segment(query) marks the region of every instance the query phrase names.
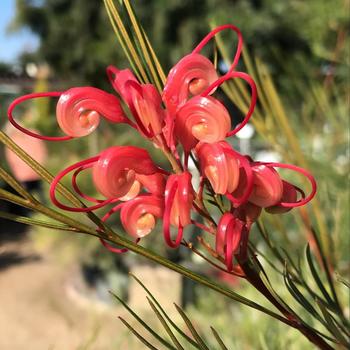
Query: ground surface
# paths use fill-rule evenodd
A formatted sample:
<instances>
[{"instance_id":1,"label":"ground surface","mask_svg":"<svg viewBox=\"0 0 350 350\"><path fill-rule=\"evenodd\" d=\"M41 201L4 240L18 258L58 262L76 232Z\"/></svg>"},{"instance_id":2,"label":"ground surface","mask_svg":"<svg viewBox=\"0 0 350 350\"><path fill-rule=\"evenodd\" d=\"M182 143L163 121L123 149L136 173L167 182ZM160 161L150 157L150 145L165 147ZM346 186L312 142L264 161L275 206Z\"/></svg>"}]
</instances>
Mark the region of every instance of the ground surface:
<instances>
[{"instance_id":1,"label":"ground surface","mask_svg":"<svg viewBox=\"0 0 350 350\"><path fill-rule=\"evenodd\" d=\"M143 349L143 345L137 341L116 317L121 315L132 323L132 319L128 313L114 301L109 306L97 298L96 292L89 289L83 279L76 264L61 265L48 254L37 251L21 225L1 221L0 227L0 350L78 350ZM159 300L167 309L173 307L170 302L179 302L179 293L180 281L178 276L163 269L155 269L148 266L139 266L134 272L158 296ZM149 307L145 301L145 295L141 288L135 283L131 283L129 291L129 304L152 323L154 319L154 315L150 319ZM103 292L107 295L107 286Z\"/></svg>"}]
</instances>

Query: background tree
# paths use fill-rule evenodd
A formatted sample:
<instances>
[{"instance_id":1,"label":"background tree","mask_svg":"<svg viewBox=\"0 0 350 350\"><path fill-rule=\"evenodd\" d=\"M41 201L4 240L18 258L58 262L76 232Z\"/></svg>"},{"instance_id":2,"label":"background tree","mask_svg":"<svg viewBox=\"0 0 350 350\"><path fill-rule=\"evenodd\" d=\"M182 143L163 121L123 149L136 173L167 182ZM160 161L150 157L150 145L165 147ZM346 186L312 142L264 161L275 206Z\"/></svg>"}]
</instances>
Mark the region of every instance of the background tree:
<instances>
[{"instance_id":1,"label":"background tree","mask_svg":"<svg viewBox=\"0 0 350 350\"><path fill-rule=\"evenodd\" d=\"M334 47L345 45L346 31L349 25L349 0L311 0L307 2L300 0L277 2L273 0L223 0L219 2L214 0L192 0L188 1L170 0L141 0L133 2L137 13L152 41L163 65L167 69L185 53L190 51L195 43L207 32L209 23L234 23L242 30L248 47L272 66L276 76L290 67L299 75L304 74L295 61L307 58L307 68L319 73L322 65L337 62L345 62L346 56L334 57ZM17 12L11 28L28 27L42 39L39 49L30 59L47 61L57 74L70 80L83 81L101 85L105 81L104 68L111 63L123 66L123 55L113 33L102 0L92 0L87 2L83 0L16 0Z\"/></svg>"}]
</instances>

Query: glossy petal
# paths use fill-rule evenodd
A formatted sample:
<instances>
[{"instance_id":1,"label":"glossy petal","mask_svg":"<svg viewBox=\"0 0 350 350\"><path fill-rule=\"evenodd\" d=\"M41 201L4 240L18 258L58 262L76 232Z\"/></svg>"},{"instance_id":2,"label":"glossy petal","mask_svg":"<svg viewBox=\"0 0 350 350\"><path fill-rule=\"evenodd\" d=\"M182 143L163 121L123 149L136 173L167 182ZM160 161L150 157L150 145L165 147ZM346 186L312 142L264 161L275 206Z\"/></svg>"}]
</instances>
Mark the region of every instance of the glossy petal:
<instances>
[{"instance_id":1,"label":"glossy petal","mask_svg":"<svg viewBox=\"0 0 350 350\"><path fill-rule=\"evenodd\" d=\"M161 133L164 125L165 113L162 107L162 100L156 88L151 84L142 84L132 81L126 82L126 87L130 94L129 108L133 114L140 131L147 137L152 137Z\"/></svg>"},{"instance_id":2,"label":"glossy petal","mask_svg":"<svg viewBox=\"0 0 350 350\"><path fill-rule=\"evenodd\" d=\"M297 201L297 189L293 185L286 181L282 180L283 186L283 191L282 196L280 201L283 202L292 203ZM265 208L265 211L272 214L278 214L287 212L291 210L293 208L289 207L284 207L278 204L273 206Z\"/></svg>"},{"instance_id":3,"label":"glossy petal","mask_svg":"<svg viewBox=\"0 0 350 350\"><path fill-rule=\"evenodd\" d=\"M178 108L182 106L189 98L190 96L194 96L201 93L218 78L215 67L209 59L199 54L189 54L181 59L170 71L166 82L162 98L171 116L174 116Z\"/></svg>"},{"instance_id":4,"label":"glossy petal","mask_svg":"<svg viewBox=\"0 0 350 350\"><path fill-rule=\"evenodd\" d=\"M262 208L252 203L248 202L237 208L237 212L236 216L242 221L245 222L249 225L250 225L256 221L259 217L262 211Z\"/></svg>"},{"instance_id":5,"label":"glossy petal","mask_svg":"<svg viewBox=\"0 0 350 350\"><path fill-rule=\"evenodd\" d=\"M60 127L67 135L74 137L86 136L97 128L101 116L115 123L122 123L127 121L127 120L121 107L118 98L113 95L96 88L90 87L79 87L75 88L72 88L66 91L60 96L56 109L57 120Z\"/></svg>"},{"instance_id":6,"label":"glossy petal","mask_svg":"<svg viewBox=\"0 0 350 350\"><path fill-rule=\"evenodd\" d=\"M254 176L254 186L251 194L249 198L249 201L254 204L261 207L270 207L281 201L283 190L283 186L282 181L278 173L273 168L263 165L259 164L257 165L253 165L252 168Z\"/></svg>"},{"instance_id":7,"label":"glossy petal","mask_svg":"<svg viewBox=\"0 0 350 350\"><path fill-rule=\"evenodd\" d=\"M176 247L181 243L183 228L191 223L191 210L194 197L194 193L191 182L192 175L187 172L177 175L170 175L167 181L165 192L165 208L163 222L163 232L165 240L170 247ZM174 242L170 236L170 224L174 226L178 227L178 233Z\"/></svg>"},{"instance_id":8,"label":"glossy petal","mask_svg":"<svg viewBox=\"0 0 350 350\"><path fill-rule=\"evenodd\" d=\"M140 195L134 199L124 204L121 210L121 221L123 226L127 233L133 237L138 238L143 237L147 235L152 231L155 226L157 218L161 218L163 216L164 208L164 202L163 198L151 195Z\"/></svg>"},{"instance_id":9,"label":"glossy petal","mask_svg":"<svg viewBox=\"0 0 350 350\"><path fill-rule=\"evenodd\" d=\"M226 265L228 271L232 271L233 267L232 259L234 254L238 251L241 242L244 225L238 218L235 218L233 214L226 212L221 218L219 222L216 237L216 249L217 253L224 256Z\"/></svg>"},{"instance_id":10,"label":"glossy petal","mask_svg":"<svg viewBox=\"0 0 350 350\"><path fill-rule=\"evenodd\" d=\"M228 192L233 192L237 187L239 179L239 163L233 154L226 152L227 148L232 148L229 144L224 141L212 144L204 143L199 143L196 149L197 156L200 162L201 174L208 179L215 193L221 194L225 194Z\"/></svg>"},{"instance_id":11,"label":"glossy petal","mask_svg":"<svg viewBox=\"0 0 350 350\"><path fill-rule=\"evenodd\" d=\"M165 184L166 182L163 174L159 173L154 173L156 174L147 175L137 174L136 177L139 182L145 187L147 191L151 193L156 195L163 196L164 194L165 188Z\"/></svg>"},{"instance_id":12,"label":"glossy petal","mask_svg":"<svg viewBox=\"0 0 350 350\"><path fill-rule=\"evenodd\" d=\"M138 83L138 81L130 69L128 69L120 70L115 67L111 65L107 67L107 73L109 80L113 87L118 93L123 100L129 105L131 101L131 94L129 90L126 85L126 83L132 81Z\"/></svg>"},{"instance_id":13,"label":"glossy petal","mask_svg":"<svg viewBox=\"0 0 350 350\"><path fill-rule=\"evenodd\" d=\"M93 166L93 181L98 191L108 198L117 198L125 196L130 190L136 179L136 174L150 175L158 172L158 168L154 164L147 151L141 148L130 146L114 146L104 151L100 154L98 162Z\"/></svg>"},{"instance_id":14,"label":"glossy petal","mask_svg":"<svg viewBox=\"0 0 350 350\"><path fill-rule=\"evenodd\" d=\"M214 143L225 139L226 135L230 130L231 126L231 122L229 114L225 107L217 100L211 97L206 97L196 96L190 100L177 111L175 121L175 135L182 144L186 152L189 151L200 141L210 143Z\"/></svg>"}]
</instances>

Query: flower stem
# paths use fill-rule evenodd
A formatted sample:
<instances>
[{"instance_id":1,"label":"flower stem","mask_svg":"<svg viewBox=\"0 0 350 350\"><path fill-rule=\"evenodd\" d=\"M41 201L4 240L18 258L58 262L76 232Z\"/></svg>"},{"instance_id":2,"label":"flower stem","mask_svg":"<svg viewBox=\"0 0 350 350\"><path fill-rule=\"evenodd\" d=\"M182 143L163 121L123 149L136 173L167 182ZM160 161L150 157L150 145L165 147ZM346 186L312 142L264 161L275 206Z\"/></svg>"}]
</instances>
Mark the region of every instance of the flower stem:
<instances>
[{"instance_id":1,"label":"flower stem","mask_svg":"<svg viewBox=\"0 0 350 350\"><path fill-rule=\"evenodd\" d=\"M279 301L275 298L263 282L260 277L257 271L253 268L248 260L240 261L240 265L246 276L246 279L263 295L290 321L290 326L300 331L306 338L320 349L325 350L332 350L333 348L318 334L311 328L302 322L299 317L288 308L287 308Z\"/></svg>"}]
</instances>

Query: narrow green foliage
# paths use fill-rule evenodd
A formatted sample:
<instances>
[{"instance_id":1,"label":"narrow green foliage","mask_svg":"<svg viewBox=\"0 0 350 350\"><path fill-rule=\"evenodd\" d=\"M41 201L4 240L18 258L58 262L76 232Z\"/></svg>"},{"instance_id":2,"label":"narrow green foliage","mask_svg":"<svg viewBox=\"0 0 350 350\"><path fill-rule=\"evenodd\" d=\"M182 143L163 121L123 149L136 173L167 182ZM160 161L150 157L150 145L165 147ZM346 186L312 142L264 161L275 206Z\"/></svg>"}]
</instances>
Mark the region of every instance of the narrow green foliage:
<instances>
[{"instance_id":1,"label":"narrow green foliage","mask_svg":"<svg viewBox=\"0 0 350 350\"><path fill-rule=\"evenodd\" d=\"M209 349L202 338L201 337L198 333L193 325L181 307L180 307L176 304L174 304L177 310L186 324L191 333L199 346L201 350L209 350Z\"/></svg>"},{"instance_id":2,"label":"narrow green foliage","mask_svg":"<svg viewBox=\"0 0 350 350\"><path fill-rule=\"evenodd\" d=\"M350 282L343 277L341 276L337 273L336 272L336 277L337 281L341 283L349 289L350 289Z\"/></svg>"},{"instance_id":3,"label":"narrow green foliage","mask_svg":"<svg viewBox=\"0 0 350 350\"><path fill-rule=\"evenodd\" d=\"M220 337L216 330L212 327L210 327L213 334L219 345L221 349L222 350L228 350L228 349L225 345L223 341Z\"/></svg>"},{"instance_id":4,"label":"narrow green foliage","mask_svg":"<svg viewBox=\"0 0 350 350\"><path fill-rule=\"evenodd\" d=\"M147 287L143 284L141 280L139 279L134 275L130 273L130 275L145 291L153 302L162 313L162 314L175 330L188 342L192 345L198 348L196 342L180 329L176 324L168 315L166 311L164 310L160 304Z\"/></svg>"},{"instance_id":5,"label":"narrow green foliage","mask_svg":"<svg viewBox=\"0 0 350 350\"><path fill-rule=\"evenodd\" d=\"M156 332L150 327L149 327L147 323L143 321L141 317L136 314L128 305L127 303L122 300L119 296L111 292L111 293L127 310L142 326L145 329L167 348L172 350L176 349L169 343L164 339Z\"/></svg>"},{"instance_id":6,"label":"narrow green foliage","mask_svg":"<svg viewBox=\"0 0 350 350\"><path fill-rule=\"evenodd\" d=\"M34 219L22 216L18 216L13 214L1 211L0 212L0 218L11 220L20 223L27 224L25 225L37 226L59 230L66 231L78 232L80 231L75 228L67 225L63 225L52 223L45 221Z\"/></svg>"},{"instance_id":7,"label":"narrow green foliage","mask_svg":"<svg viewBox=\"0 0 350 350\"><path fill-rule=\"evenodd\" d=\"M337 325L333 317L328 311L326 307L320 302L316 299L317 304L319 307L323 315L328 328L336 339L345 347L348 348L350 347L350 339L346 339Z\"/></svg>"},{"instance_id":8,"label":"narrow green foliage","mask_svg":"<svg viewBox=\"0 0 350 350\"><path fill-rule=\"evenodd\" d=\"M322 282L318 272L315 267L311 253L309 243L306 248L306 256L309 267L313 277L319 289L322 293L326 299L329 304L334 304L334 302L327 291Z\"/></svg>"},{"instance_id":9,"label":"narrow green foliage","mask_svg":"<svg viewBox=\"0 0 350 350\"><path fill-rule=\"evenodd\" d=\"M164 318L151 300L147 297L146 297L152 309L161 323L163 327L166 331L170 337L174 344L178 350L185 350L179 342L175 335L172 331Z\"/></svg>"},{"instance_id":10,"label":"narrow green foliage","mask_svg":"<svg viewBox=\"0 0 350 350\"><path fill-rule=\"evenodd\" d=\"M322 319L315 309L311 304L304 296L302 293L296 286L292 279L290 274L288 270L287 263L285 266L284 278L285 284L287 288L291 294L300 305L304 308L314 317L322 323L324 323Z\"/></svg>"},{"instance_id":11,"label":"narrow green foliage","mask_svg":"<svg viewBox=\"0 0 350 350\"><path fill-rule=\"evenodd\" d=\"M157 348L150 343L139 333L125 320L121 317L120 316L118 317L122 322L137 338L146 346L150 349L153 350L158 350Z\"/></svg>"}]
</instances>

